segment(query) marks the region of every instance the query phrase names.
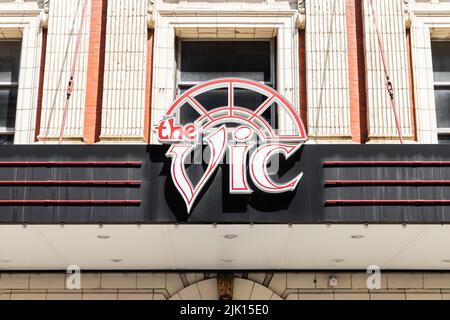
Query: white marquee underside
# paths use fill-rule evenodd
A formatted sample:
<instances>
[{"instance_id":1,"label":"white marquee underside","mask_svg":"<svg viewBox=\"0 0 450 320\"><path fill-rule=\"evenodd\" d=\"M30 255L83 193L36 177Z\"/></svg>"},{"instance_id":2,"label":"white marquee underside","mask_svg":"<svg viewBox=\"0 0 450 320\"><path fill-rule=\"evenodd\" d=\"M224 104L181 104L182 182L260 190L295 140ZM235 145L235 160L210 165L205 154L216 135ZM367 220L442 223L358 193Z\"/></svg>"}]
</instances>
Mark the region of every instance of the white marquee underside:
<instances>
[{"instance_id":1,"label":"white marquee underside","mask_svg":"<svg viewBox=\"0 0 450 320\"><path fill-rule=\"evenodd\" d=\"M365 269L371 265L377 265L384 269L450 269L450 264L442 261L450 259L450 226L430 225L372 225L368 227L361 225L295 225L290 227L286 225L142 225L106 225L101 228L96 225L68 225L63 227L58 225L30 225L25 228L21 225L1 225L0 230L0 270L64 270L70 265L77 265L86 270L145 270L260 269L296 269ZM233 239L226 239L225 235L238 235ZM101 239L97 236L109 236L109 239Z\"/></svg>"}]
</instances>

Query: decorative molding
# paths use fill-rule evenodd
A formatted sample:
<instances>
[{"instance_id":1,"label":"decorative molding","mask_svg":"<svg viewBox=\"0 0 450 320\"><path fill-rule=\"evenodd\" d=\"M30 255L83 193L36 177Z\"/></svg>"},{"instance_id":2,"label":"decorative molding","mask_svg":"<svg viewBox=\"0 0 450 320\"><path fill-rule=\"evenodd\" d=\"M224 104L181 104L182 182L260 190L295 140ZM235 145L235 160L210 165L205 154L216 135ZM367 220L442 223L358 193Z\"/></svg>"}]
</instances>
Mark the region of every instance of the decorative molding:
<instances>
[{"instance_id":1,"label":"decorative molding","mask_svg":"<svg viewBox=\"0 0 450 320\"><path fill-rule=\"evenodd\" d=\"M297 27L301 29L305 29L306 25L306 8L305 1L307 0L298 0L298 12L297 23Z\"/></svg>"},{"instance_id":2,"label":"decorative molding","mask_svg":"<svg viewBox=\"0 0 450 320\"><path fill-rule=\"evenodd\" d=\"M147 0L147 25L148 29L153 29L155 26L154 9L155 3L154 5L154 0Z\"/></svg>"},{"instance_id":3,"label":"decorative molding","mask_svg":"<svg viewBox=\"0 0 450 320\"><path fill-rule=\"evenodd\" d=\"M50 0L39 0L38 4L39 6L39 8L43 9L42 13L41 14L41 24L42 28L47 29L48 27L49 8L49 6Z\"/></svg>"},{"instance_id":4,"label":"decorative molding","mask_svg":"<svg viewBox=\"0 0 450 320\"><path fill-rule=\"evenodd\" d=\"M410 12L409 4L409 0L402 0L403 2L403 6L405 21L405 26L407 29L411 28L412 20L412 18Z\"/></svg>"},{"instance_id":5,"label":"decorative molding","mask_svg":"<svg viewBox=\"0 0 450 320\"><path fill-rule=\"evenodd\" d=\"M180 17L217 17L220 12L220 17L256 17L260 18L277 16L278 17L291 17L296 14L296 10L277 10L273 9L247 10L236 11L234 10L220 10L220 11L208 9L199 9L195 10L191 9L184 9L176 8L174 9L158 9L158 14L162 17L171 17L175 16Z\"/></svg>"}]
</instances>

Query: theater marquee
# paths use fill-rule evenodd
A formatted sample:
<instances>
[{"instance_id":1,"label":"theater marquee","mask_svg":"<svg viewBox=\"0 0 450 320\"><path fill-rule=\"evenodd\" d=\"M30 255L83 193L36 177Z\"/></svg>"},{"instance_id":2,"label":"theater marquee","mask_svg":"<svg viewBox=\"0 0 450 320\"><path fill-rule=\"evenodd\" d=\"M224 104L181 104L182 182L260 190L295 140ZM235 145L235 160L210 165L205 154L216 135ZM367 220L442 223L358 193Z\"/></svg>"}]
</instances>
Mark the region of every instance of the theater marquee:
<instances>
[{"instance_id":1,"label":"theater marquee","mask_svg":"<svg viewBox=\"0 0 450 320\"><path fill-rule=\"evenodd\" d=\"M450 145L315 145L303 144L306 140L306 131L296 111L280 94L273 89L255 82L239 79L219 79L202 84L186 91L169 108L154 130L161 145L22 145L2 146L0 156L0 223L32 223L41 224L74 223L90 224L105 223L117 224L132 223L188 223L199 224L222 223L253 223L276 224L301 223L450 223ZM237 95L253 101L253 108L235 103ZM269 116L267 110L276 110Z\"/></svg>"}]
</instances>

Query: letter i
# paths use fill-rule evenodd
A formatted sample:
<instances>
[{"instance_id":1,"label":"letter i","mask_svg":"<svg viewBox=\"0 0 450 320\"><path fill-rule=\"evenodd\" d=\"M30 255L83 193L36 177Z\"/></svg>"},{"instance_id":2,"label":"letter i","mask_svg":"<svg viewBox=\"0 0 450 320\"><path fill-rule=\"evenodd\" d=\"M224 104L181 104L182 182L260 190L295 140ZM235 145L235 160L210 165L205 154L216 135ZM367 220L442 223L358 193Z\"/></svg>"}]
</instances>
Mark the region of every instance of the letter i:
<instances>
[{"instance_id":1,"label":"letter i","mask_svg":"<svg viewBox=\"0 0 450 320\"><path fill-rule=\"evenodd\" d=\"M242 142L249 140L253 134L253 130L246 126L242 126L235 130L233 134L233 140L237 142L237 144L228 146L230 165L229 163L230 188L230 194L249 194L253 192L248 185L246 173L246 167L247 157L251 146Z\"/></svg>"}]
</instances>

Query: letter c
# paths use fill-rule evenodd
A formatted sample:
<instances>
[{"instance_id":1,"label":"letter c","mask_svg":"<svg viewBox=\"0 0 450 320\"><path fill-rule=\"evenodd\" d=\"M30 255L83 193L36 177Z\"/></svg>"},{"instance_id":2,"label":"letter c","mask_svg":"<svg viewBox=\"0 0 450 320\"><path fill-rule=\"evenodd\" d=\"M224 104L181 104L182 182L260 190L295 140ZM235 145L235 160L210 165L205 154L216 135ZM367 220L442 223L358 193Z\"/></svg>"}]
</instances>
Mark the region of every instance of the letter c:
<instances>
[{"instance_id":1,"label":"letter c","mask_svg":"<svg viewBox=\"0 0 450 320\"><path fill-rule=\"evenodd\" d=\"M297 186L303 176L303 172L301 173L293 179L286 183L282 184L275 183L270 177L267 171L267 166L268 162L273 155L280 153L284 155L286 159L293 155L300 147L301 145L292 146L287 144L274 143L262 146L253 153L250 160L250 175L254 184L261 190L268 193L281 193L294 190Z\"/></svg>"}]
</instances>

